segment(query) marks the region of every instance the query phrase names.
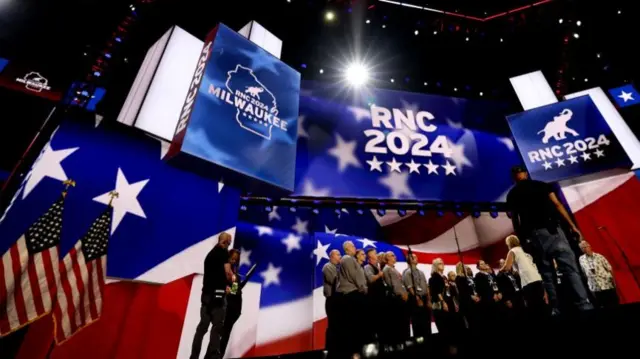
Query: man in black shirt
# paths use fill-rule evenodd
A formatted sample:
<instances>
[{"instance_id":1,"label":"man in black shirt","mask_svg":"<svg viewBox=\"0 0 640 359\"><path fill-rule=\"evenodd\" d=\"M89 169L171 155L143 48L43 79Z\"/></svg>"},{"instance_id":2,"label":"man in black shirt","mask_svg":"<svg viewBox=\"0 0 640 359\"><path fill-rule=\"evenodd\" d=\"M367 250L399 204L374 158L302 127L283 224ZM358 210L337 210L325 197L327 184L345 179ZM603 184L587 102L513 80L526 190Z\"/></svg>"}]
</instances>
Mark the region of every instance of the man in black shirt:
<instances>
[{"instance_id":1,"label":"man in black shirt","mask_svg":"<svg viewBox=\"0 0 640 359\"><path fill-rule=\"evenodd\" d=\"M582 242L582 236L563 204L558 199L552 186L546 183L529 179L527 171L520 167L515 167L512 172L516 184L507 195L507 204L512 213L512 222L517 235L524 240L525 249L533 256L544 282L554 314L559 313L558 301L554 281L554 273L553 258L557 261L559 269L572 288L578 308L582 310L593 309L579 273L575 256L562 229L559 224L560 218L565 220L578 239Z\"/></svg>"},{"instance_id":2,"label":"man in black shirt","mask_svg":"<svg viewBox=\"0 0 640 359\"><path fill-rule=\"evenodd\" d=\"M203 284L201 300L202 304L200 312L201 320L197 327L193 341L190 359L198 359L199 357L203 338L208 330L210 324L212 325L209 344L204 359L219 359L222 357L220 348L221 344L221 334L223 329L226 309L226 301L225 296L228 289L228 285L233 282L234 277L229 260L229 256L228 247L230 246L232 238L228 233L224 232L219 235L218 242L205 258Z\"/></svg>"}]
</instances>

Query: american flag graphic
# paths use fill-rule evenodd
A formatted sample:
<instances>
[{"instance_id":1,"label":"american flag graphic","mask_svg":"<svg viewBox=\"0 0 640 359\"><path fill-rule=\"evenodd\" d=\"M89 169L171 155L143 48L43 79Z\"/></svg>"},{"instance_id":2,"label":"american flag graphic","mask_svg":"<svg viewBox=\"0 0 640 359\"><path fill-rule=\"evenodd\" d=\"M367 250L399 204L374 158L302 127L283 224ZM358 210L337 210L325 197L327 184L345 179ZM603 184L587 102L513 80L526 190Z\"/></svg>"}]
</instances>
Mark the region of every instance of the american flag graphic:
<instances>
[{"instance_id":1,"label":"american flag graphic","mask_svg":"<svg viewBox=\"0 0 640 359\"><path fill-rule=\"evenodd\" d=\"M102 311L102 302L105 279L108 243L111 225L112 208L109 204L107 209L91 226L89 230L82 239L78 241L60 263L61 282L53 315L55 326L55 333L54 338L57 344L61 344L80 330L98 319Z\"/></svg>"},{"instance_id":2,"label":"american flag graphic","mask_svg":"<svg viewBox=\"0 0 640 359\"><path fill-rule=\"evenodd\" d=\"M62 223L62 216L65 194L52 205L18 240L2 257L0 268L0 329L0 336L4 336L42 317L51 311L53 300L56 295L56 288L59 280L58 253Z\"/></svg>"}]
</instances>

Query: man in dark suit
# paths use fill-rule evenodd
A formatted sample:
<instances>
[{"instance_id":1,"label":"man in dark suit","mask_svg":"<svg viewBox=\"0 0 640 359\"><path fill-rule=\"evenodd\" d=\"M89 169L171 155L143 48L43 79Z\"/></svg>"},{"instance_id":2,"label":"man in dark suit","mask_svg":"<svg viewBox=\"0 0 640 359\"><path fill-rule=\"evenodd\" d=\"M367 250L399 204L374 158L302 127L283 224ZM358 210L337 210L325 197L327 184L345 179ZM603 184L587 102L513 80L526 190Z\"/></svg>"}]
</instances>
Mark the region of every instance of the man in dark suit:
<instances>
[{"instance_id":1,"label":"man in dark suit","mask_svg":"<svg viewBox=\"0 0 640 359\"><path fill-rule=\"evenodd\" d=\"M487 325L496 324L496 319L500 319L500 311L498 306L501 301L503 296L499 289L495 275L489 265L483 260L479 260L477 264L478 273L476 274L474 279L477 292L480 298L480 310L478 314L481 318L481 323Z\"/></svg>"},{"instance_id":2,"label":"man in dark suit","mask_svg":"<svg viewBox=\"0 0 640 359\"><path fill-rule=\"evenodd\" d=\"M516 272L513 269L499 272L497 276L497 281L499 289L503 296L502 301L509 319L514 319L520 316L524 308L524 301L521 289L520 279ZM502 269L504 265L504 259L500 259L499 266Z\"/></svg>"}]
</instances>

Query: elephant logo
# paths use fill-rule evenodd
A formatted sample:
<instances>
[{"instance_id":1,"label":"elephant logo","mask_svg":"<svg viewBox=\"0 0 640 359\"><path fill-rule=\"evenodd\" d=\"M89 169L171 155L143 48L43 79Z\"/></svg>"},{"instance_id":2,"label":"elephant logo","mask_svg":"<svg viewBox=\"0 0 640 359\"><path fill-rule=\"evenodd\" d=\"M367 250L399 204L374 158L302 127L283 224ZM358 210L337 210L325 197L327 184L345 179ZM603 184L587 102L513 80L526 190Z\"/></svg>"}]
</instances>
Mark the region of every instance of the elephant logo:
<instances>
[{"instance_id":1,"label":"elephant logo","mask_svg":"<svg viewBox=\"0 0 640 359\"><path fill-rule=\"evenodd\" d=\"M249 94L254 97L260 100L260 93L264 92L264 90L262 87L248 86L244 92Z\"/></svg>"},{"instance_id":2,"label":"elephant logo","mask_svg":"<svg viewBox=\"0 0 640 359\"><path fill-rule=\"evenodd\" d=\"M567 126L567 122L571 119L573 115L572 111L568 109L564 109L560 114L554 117L554 119L546 124L543 130L539 131L537 134L545 133L542 139L543 144L548 144L550 138L553 138L557 141L562 140L566 138L566 133L568 133L575 137L579 136L579 133L572 129Z\"/></svg>"}]
</instances>

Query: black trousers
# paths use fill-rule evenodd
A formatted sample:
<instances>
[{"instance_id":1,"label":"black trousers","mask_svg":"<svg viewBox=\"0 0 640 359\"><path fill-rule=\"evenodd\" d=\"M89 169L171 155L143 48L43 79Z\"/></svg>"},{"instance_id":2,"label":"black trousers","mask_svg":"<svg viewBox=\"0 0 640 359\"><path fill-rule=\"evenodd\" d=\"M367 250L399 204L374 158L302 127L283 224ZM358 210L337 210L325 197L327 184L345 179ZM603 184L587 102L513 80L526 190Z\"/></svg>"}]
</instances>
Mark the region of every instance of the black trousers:
<instances>
[{"instance_id":1,"label":"black trousers","mask_svg":"<svg viewBox=\"0 0 640 359\"><path fill-rule=\"evenodd\" d=\"M594 295L596 299L596 303L599 308L611 308L616 307L619 303L619 299L615 288L613 289L594 292Z\"/></svg>"},{"instance_id":2,"label":"black trousers","mask_svg":"<svg viewBox=\"0 0 640 359\"><path fill-rule=\"evenodd\" d=\"M355 291L337 296L338 315L336 317L337 320L332 321L332 325L336 330L334 340L335 348L333 357L346 357L360 352L366 340L366 335L361 326L361 314L366 302L365 294Z\"/></svg>"},{"instance_id":3,"label":"black trousers","mask_svg":"<svg viewBox=\"0 0 640 359\"><path fill-rule=\"evenodd\" d=\"M338 327L339 311L339 299L336 293L331 296L326 298L325 303L325 310L327 317L327 323L328 321L327 329L325 335L325 347L328 351L332 351L336 349L336 343L339 326Z\"/></svg>"},{"instance_id":4,"label":"black trousers","mask_svg":"<svg viewBox=\"0 0 640 359\"><path fill-rule=\"evenodd\" d=\"M390 306L391 326L388 337L390 343L395 344L406 341L410 336L410 308L408 303L402 300L401 296L395 296L390 299Z\"/></svg>"},{"instance_id":5,"label":"black trousers","mask_svg":"<svg viewBox=\"0 0 640 359\"><path fill-rule=\"evenodd\" d=\"M241 297L237 298L229 298L226 311L221 339L221 353L224 357L233 327L235 323L239 318L241 314L242 305L242 301Z\"/></svg>"},{"instance_id":6,"label":"black trousers","mask_svg":"<svg viewBox=\"0 0 640 359\"><path fill-rule=\"evenodd\" d=\"M204 298L200 311L200 321L197 327L193 340L190 359L198 359L200 355L203 338L211 324L210 338L204 359L222 359L221 346L221 336L224 324L226 309L226 302L223 298L221 301L210 301Z\"/></svg>"},{"instance_id":7,"label":"black trousers","mask_svg":"<svg viewBox=\"0 0 640 359\"><path fill-rule=\"evenodd\" d=\"M417 305L417 301L411 299L411 303L409 305L410 315L410 319L411 325L413 329L413 337L422 337L427 338L427 336L431 334L431 313L427 305L428 305L427 298L423 296L422 300L423 304L422 308Z\"/></svg>"},{"instance_id":8,"label":"black trousers","mask_svg":"<svg viewBox=\"0 0 640 359\"><path fill-rule=\"evenodd\" d=\"M527 315L529 319L538 321L545 318L550 314L549 310L549 306L544 302L544 286L543 281L539 281L530 283L523 287L522 291L523 291L527 309Z\"/></svg>"}]
</instances>

